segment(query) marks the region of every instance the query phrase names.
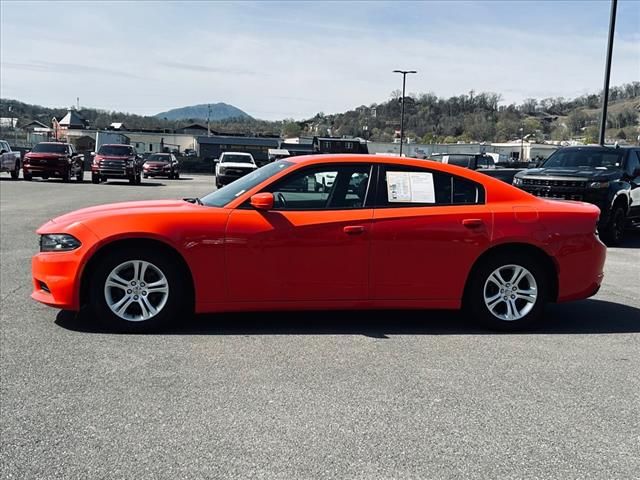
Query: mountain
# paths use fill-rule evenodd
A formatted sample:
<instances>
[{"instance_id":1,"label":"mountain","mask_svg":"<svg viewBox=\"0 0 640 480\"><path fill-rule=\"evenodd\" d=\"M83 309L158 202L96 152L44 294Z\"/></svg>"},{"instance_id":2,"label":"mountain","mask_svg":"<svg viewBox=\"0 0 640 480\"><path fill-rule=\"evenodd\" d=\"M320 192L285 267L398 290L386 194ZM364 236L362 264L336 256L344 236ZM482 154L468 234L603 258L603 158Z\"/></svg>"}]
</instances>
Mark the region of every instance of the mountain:
<instances>
[{"instance_id":1,"label":"mountain","mask_svg":"<svg viewBox=\"0 0 640 480\"><path fill-rule=\"evenodd\" d=\"M232 118L241 119L252 119L252 117L243 111L234 106L223 103L216 103L214 104L203 104L178 108L156 114L154 117L172 121L192 119L195 120L207 120L208 117L211 121L227 120Z\"/></svg>"}]
</instances>

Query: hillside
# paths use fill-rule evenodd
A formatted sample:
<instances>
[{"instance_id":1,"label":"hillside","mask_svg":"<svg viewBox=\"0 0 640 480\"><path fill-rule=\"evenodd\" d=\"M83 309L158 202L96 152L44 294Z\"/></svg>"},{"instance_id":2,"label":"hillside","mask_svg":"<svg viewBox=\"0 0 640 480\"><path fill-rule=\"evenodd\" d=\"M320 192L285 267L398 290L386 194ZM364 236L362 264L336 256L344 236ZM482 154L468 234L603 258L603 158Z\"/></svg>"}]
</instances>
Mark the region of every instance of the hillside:
<instances>
[{"instance_id":1,"label":"hillside","mask_svg":"<svg viewBox=\"0 0 640 480\"><path fill-rule=\"evenodd\" d=\"M154 117L172 121L183 120L198 120L205 121L209 118L212 121L218 121L232 119L253 119L250 115L234 106L222 102L213 104L203 104L178 108L156 114Z\"/></svg>"}]
</instances>

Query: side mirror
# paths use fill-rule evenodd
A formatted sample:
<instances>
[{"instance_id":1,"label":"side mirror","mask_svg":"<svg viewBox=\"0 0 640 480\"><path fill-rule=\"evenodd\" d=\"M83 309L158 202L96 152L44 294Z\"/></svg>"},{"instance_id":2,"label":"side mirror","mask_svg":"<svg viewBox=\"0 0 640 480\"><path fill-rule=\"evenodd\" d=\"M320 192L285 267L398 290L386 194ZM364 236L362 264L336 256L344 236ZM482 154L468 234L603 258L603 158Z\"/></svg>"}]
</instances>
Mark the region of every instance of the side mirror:
<instances>
[{"instance_id":1,"label":"side mirror","mask_svg":"<svg viewBox=\"0 0 640 480\"><path fill-rule=\"evenodd\" d=\"M251 205L255 208L259 210L269 210L273 209L274 202L274 198L272 193L264 192L266 193L259 193L252 196L250 200Z\"/></svg>"}]
</instances>

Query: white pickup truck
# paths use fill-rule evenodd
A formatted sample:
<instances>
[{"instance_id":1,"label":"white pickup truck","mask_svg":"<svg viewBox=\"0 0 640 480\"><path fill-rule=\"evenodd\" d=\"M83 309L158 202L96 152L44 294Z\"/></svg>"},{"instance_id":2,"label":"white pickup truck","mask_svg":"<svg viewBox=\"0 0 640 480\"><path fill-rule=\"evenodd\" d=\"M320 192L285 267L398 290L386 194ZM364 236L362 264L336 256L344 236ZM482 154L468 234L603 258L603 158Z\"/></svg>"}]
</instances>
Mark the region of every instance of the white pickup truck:
<instances>
[{"instance_id":1,"label":"white pickup truck","mask_svg":"<svg viewBox=\"0 0 640 480\"><path fill-rule=\"evenodd\" d=\"M0 172L9 172L12 179L16 180L18 179L21 166L21 156L20 152L13 152L7 141L0 140Z\"/></svg>"},{"instance_id":2,"label":"white pickup truck","mask_svg":"<svg viewBox=\"0 0 640 480\"><path fill-rule=\"evenodd\" d=\"M240 152L224 152L216 162L215 167L216 183L216 187L220 188L257 169L258 167L253 157L250 153Z\"/></svg>"}]
</instances>

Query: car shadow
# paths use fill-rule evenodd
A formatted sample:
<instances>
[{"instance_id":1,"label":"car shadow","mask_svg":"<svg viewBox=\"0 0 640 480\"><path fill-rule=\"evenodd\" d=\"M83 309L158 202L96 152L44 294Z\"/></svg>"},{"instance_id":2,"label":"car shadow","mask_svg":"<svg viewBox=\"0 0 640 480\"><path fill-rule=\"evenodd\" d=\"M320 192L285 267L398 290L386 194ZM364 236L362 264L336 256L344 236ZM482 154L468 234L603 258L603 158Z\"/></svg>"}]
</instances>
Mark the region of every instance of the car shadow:
<instances>
[{"instance_id":1,"label":"car shadow","mask_svg":"<svg viewBox=\"0 0 640 480\"><path fill-rule=\"evenodd\" d=\"M500 333L487 330L477 325L463 314L455 311L333 311L232 313L197 315L183 321L160 334L165 335L361 335L373 338L387 339L391 335L495 335ZM544 318L537 326L527 331L514 333L518 335L537 334L608 334L640 332L640 309L631 306L610 302L590 299L577 302L548 305ZM57 316L55 324L65 329L87 333L116 333L100 326L87 312L60 311Z\"/></svg>"},{"instance_id":2,"label":"car shadow","mask_svg":"<svg viewBox=\"0 0 640 480\"><path fill-rule=\"evenodd\" d=\"M103 185L118 186L125 186L148 187L152 187L165 186L165 183L154 183L147 181L143 181L139 184L133 185L128 181L116 181L109 180L109 181L100 183Z\"/></svg>"},{"instance_id":3,"label":"car shadow","mask_svg":"<svg viewBox=\"0 0 640 480\"><path fill-rule=\"evenodd\" d=\"M636 226L631 228L626 231L623 239L620 245L615 248L640 248L640 226Z\"/></svg>"}]
</instances>

